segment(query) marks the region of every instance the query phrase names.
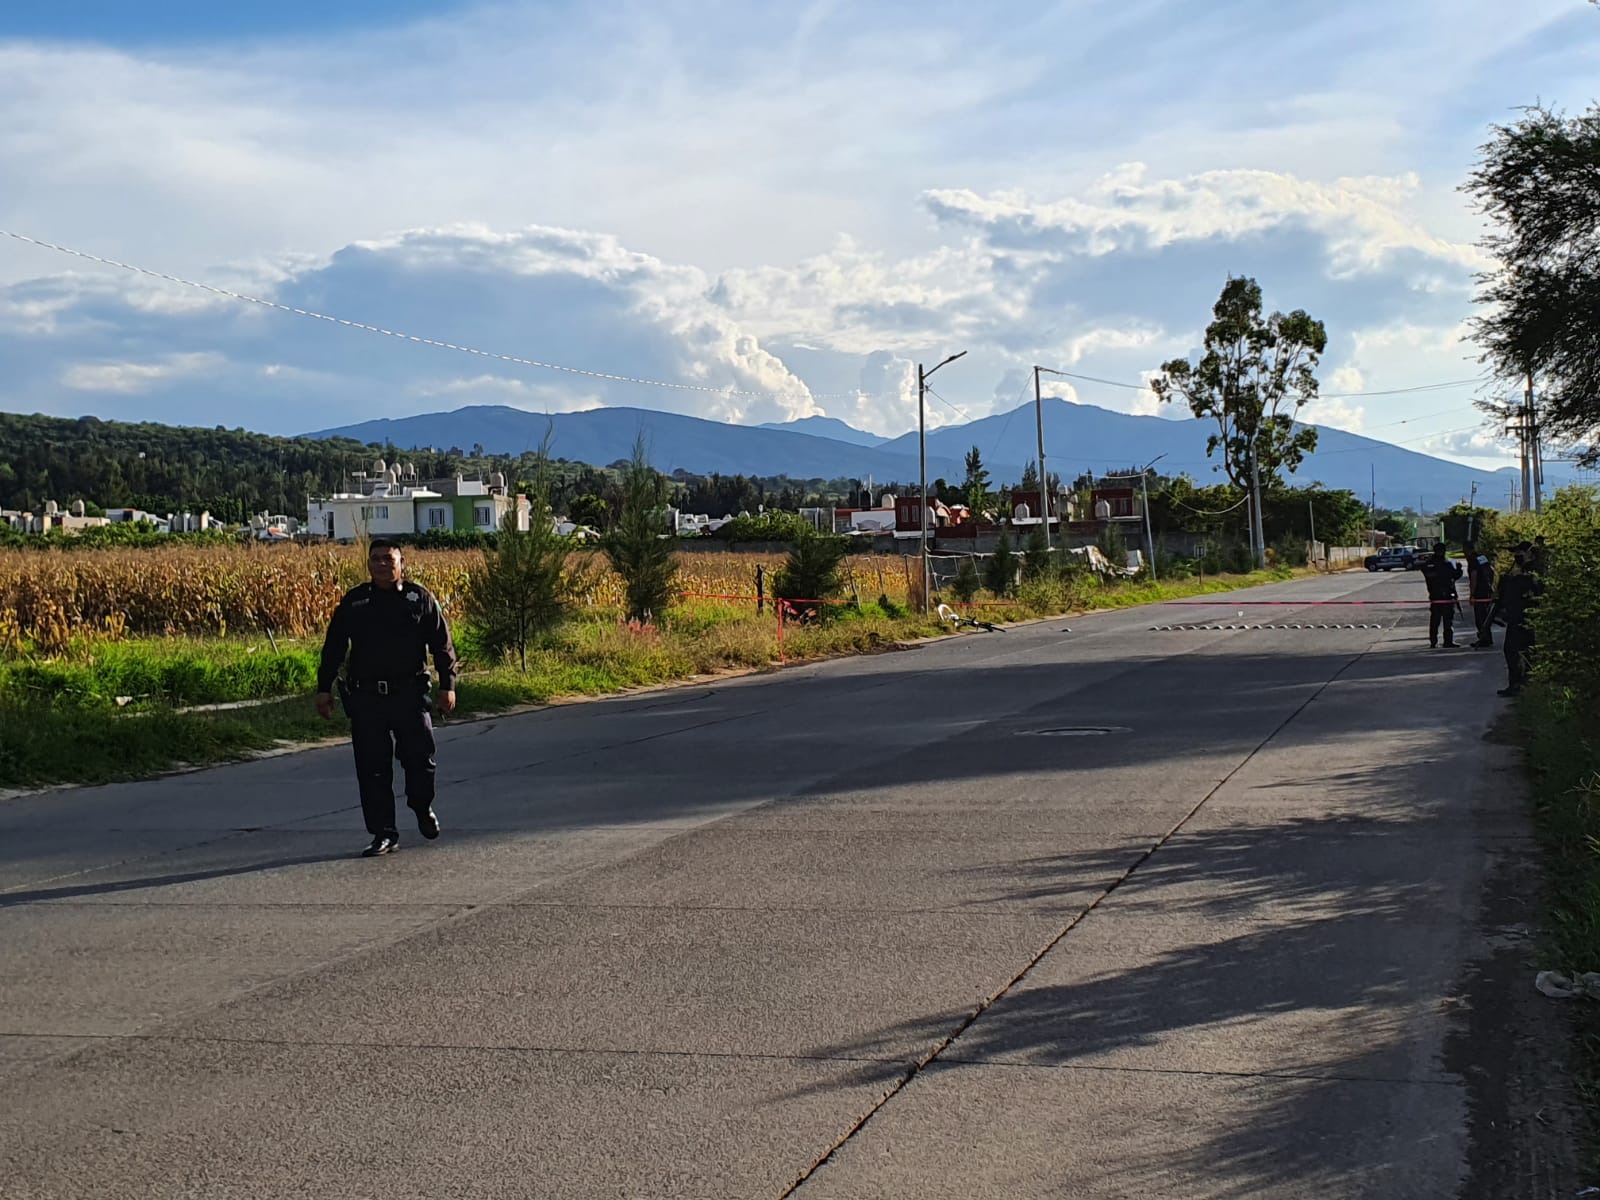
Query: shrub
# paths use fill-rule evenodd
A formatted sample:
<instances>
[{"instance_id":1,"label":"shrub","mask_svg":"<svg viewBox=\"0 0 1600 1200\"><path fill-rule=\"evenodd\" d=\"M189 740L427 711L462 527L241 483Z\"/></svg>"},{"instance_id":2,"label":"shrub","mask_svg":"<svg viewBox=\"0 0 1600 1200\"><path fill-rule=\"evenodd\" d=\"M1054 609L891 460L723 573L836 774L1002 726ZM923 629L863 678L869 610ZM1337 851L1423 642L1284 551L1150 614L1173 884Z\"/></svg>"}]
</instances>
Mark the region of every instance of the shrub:
<instances>
[{"instance_id":1,"label":"shrub","mask_svg":"<svg viewBox=\"0 0 1600 1200\"><path fill-rule=\"evenodd\" d=\"M849 539L838 535L820 533L806 525L806 531L794 540L786 561L773 577L773 596L792 602L830 600L843 589L838 571L850 549ZM827 606L794 604L803 611Z\"/></svg>"},{"instance_id":2,"label":"shrub","mask_svg":"<svg viewBox=\"0 0 1600 1200\"><path fill-rule=\"evenodd\" d=\"M1015 593L1017 568L1016 557L1012 551L1007 532L1002 528L995 552L986 565L984 573L984 586L998 598L1004 598Z\"/></svg>"},{"instance_id":3,"label":"shrub","mask_svg":"<svg viewBox=\"0 0 1600 1200\"><path fill-rule=\"evenodd\" d=\"M752 516L739 516L719 527L714 536L722 540L737 542L768 541L793 542L808 533L818 532L811 523L793 512L775 511Z\"/></svg>"},{"instance_id":4,"label":"shrub","mask_svg":"<svg viewBox=\"0 0 1600 1200\"><path fill-rule=\"evenodd\" d=\"M951 585L952 592L962 604L971 604L981 587L981 581L973 558L965 555L960 562Z\"/></svg>"},{"instance_id":5,"label":"shrub","mask_svg":"<svg viewBox=\"0 0 1600 1200\"><path fill-rule=\"evenodd\" d=\"M1098 535L1096 543L1101 552L1111 562L1112 566L1120 569L1127 564L1127 544L1121 528L1113 523L1106 523Z\"/></svg>"},{"instance_id":6,"label":"shrub","mask_svg":"<svg viewBox=\"0 0 1600 1200\"><path fill-rule=\"evenodd\" d=\"M1273 565L1287 567L1303 567L1309 562L1306 542L1289 533L1272 544L1271 548Z\"/></svg>"}]
</instances>

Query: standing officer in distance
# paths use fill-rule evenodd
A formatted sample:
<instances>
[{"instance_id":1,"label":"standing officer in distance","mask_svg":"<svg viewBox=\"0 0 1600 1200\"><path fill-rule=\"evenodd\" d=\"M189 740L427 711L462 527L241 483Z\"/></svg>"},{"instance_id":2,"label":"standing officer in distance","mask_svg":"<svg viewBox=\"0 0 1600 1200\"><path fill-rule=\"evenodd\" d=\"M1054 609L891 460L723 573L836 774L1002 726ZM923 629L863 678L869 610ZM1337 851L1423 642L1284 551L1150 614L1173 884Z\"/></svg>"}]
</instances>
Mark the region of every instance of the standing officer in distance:
<instances>
[{"instance_id":1,"label":"standing officer in distance","mask_svg":"<svg viewBox=\"0 0 1600 1200\"><path fill-rule=\"evenodd\" d=\"M1495 569L1487 556L1479 552L1474 542L1468 540L1464 545L1464 552L1467 562L1467 577L1469 585L1469 595L1477 636L1472 645L1475 649L1492 648L1494 644L1492 631L1493 626L1489 616L1495 594Z\"/></svg>"},{"instance_id":2,"label":"standing officer in distance","mask_svg":"<svg viewBox=\"0 0 1600 1200\"><path fill-rule=\"evenodd\" d=\"M319 672L316 709L325 720L333 715L332 688L337 681L350 726L365 825L374 838L362 855L382 855L399 848L393 780L393 760L398 757L404 771L407 801L425 838L436 838L441 830L433 808L436 767L427 664L429 650L439 677L441 712L453 711L458 663L449 629L436 599L422 584L402 579L403 563L399 546L377 538L370 543L368 562L370 581L347 592L336 609L326 635ZM336 680L348 648L350 655L346 680Z\"/></svg>"},{"instance_id":3,"label":"standing officer in distance","mask_svg":"<svg viewBox=\"0 0 1600 1200\"><path fill-rule=\"evenodd\" d=\"M1434 548L1432 555L1423 560L1420 569L1426 585L1430 603L1429 631L1430 647L1437 647L1442 625L1445 648L1455 648L1453 625L1456 607L1459 602L1455 588L1455 581L1460 575L1460 569L1448 559L1445 544L1441 540Z\"/></svg>"},{"instance_id":4,"label":"standing officer in distance","mask_svg":"<svg viewBox=\"0 0 1600 1200\"><path fill-rule=\"evenodd\" d=\"M1544 588L1543 580L1531 570L1531 545L1524 543L1514 551L1515 568L1503 578L1491 616L1503 619L1505 626L1503 645L1508 674L1507 687L1498 691L1498 696L1517 696L1526 681L1535 644L1535 638L1530 618L1531 612Z\"/></svg>"}]
</instances>

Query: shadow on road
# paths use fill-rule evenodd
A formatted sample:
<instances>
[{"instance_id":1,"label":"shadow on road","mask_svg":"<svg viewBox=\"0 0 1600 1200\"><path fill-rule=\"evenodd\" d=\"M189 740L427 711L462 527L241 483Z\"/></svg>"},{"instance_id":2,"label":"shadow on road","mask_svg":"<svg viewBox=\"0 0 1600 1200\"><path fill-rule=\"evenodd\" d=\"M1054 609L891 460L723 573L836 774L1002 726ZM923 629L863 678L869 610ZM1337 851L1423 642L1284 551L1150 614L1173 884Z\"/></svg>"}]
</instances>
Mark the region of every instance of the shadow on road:
<instances>
[{"instance_id":1,"label":"shadow on road","mask_svg":"<svg viewBox=\"0 0 1600 1200\"><path fill-rule=\"evenodd\" d=\"M1363 1172L1383 1180L1407 1165L1422 1166L1429 1151L1385 1137L1384 1131L1459 1127L1462 1083L1436 1055L1446 1017L1440 1003L1455 992L1477 912L1480 881L1471 867L1476 823L1460 804L1419 805L1409 771L1344 771L1329 787L1353 789L1368 799L1369 815L1293 817L1260 824L1181 830L1087 913L1017 983L985 1009L930 1011L848 1041L808 1048L818 1058L850 1060L833 1080L795 1092L816 1095L844 1086L890 1087L913 1071L902 1050L909 1037L927 1053L956 1034L937 1056L938 1070L913 1079L910 1088L951 1089L974 1065L1096 1070L1101 1092L1123 1079L1138 1104L1201 1078L1217 1110L1194 1114L1195 1144L1147 1142L1137 1129L1109 1130L1096 1121L1097 1136L1131 1139L1129 1154L1099 1148L1118 1162L1119 1195L1162 1195L1179 1179L1208 1196L1311 1194L1318 1179L1339 1180L1338 1196ZM1036 900L1073 892L1071 880L1118 866L1114 851L1044 855L992 868L997 888L983 899ZM1440 1166L1456 1162L1442 1139Z\"/></svg>"},{"instance_id":2,"label":"shadow on road","mask_svg":"<svg viewBox=\"0 0 1600 1200\"><path fill-rule=\"evenodd\" d=\"M352 853L323 853L240 862L235 865L211 869L56 887L0 892L0 908L29 903L56 901L91 896L108 895L276 870L282 868L328 862L355 857Z\"/></svg>"}]
</instances>

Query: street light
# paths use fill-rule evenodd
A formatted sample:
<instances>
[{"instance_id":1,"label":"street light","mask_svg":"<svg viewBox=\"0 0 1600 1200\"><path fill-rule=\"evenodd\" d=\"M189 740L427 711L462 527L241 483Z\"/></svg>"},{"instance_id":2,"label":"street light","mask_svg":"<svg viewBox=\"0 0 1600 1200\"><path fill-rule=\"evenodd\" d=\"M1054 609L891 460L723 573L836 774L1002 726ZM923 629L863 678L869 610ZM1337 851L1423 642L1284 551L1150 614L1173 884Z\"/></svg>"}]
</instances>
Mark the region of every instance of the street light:
<instances>
[{"instance_id":1,"label":"street light","mask_svg":"<svg viewBox=\"0 0 1600 1200\"><path fill-rule=\"evenodd\" d=\"M1154 564L1155 552L1149 510L1147 480L1149 469L1166 456L1163 452L1139 470L1137 477L1140 478L1147 538L1146 544L1149 554L1149 569L1152 582L1158 580ZM1134 478L1133 474L1126 476L1109 476L1106 478Z\"/></svg>"},{"instance_id":2,"label":"street light","mask_svg":"<svg viewBox=\"0 0 1600 1200\"><path fill-rule=\"evenodd\" d=\"M948 357L927 371L918 363L920 490L919 504L920 524L920 547L922 564L923 602L922 607L925 615L930 611L930 566L928 554L928 534L925 408L926 379L944 365L966 355L966 350Z\"/></svg>"}]
</instances>

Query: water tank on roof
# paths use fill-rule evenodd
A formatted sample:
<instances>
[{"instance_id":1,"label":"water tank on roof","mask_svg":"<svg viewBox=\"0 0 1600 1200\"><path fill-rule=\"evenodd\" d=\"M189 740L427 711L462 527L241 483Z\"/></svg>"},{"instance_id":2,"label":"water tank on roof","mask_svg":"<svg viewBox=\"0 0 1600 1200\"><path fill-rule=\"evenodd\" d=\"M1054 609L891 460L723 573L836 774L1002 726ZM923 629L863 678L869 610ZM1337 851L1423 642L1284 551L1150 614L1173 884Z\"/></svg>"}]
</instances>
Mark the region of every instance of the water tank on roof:
<instances>
[{"instance_id":1,"label":"water tank on roof","mask_svg":"<svg viewBox=\"0 0 1600 1200\"><path fill-rule=\"evenodd\" d=\"M880 503L879 508L890 509L895 507L897 502L897 498L894 494L885 492Z\"/></svg>"},{"instance_id":2,"label":"water tank on roof","mask_svg":"<svg viewBox=\"0 0 1600 1200\"><path fill-rule=\"evenodd\" d=\"M373 465L372 472L373 476L381 477L385 475L387 470L386 463L381 459L376 459Z\"/></svg>"},{"instance_id":3,"label":"water tank on roof","mask_svg":"<svg viewBox=\"0 0 1600 1200\"><path fill-rule=\"evenodd\" d=\"M1031 512L1027 503L1019 503L1014 507L1013 514L1014 519L1025 520L1031 516Z\"/></svg>"},{"instance_id":4,"label":"water tank on roof","mask_svg":"<svg viewBox=\"0 0 1600 1200\"><path fill-rule=\"evenodd\" d=\"M1111 513L1111 509L1109 503L1103 498L1097 500L1094 505L1094 512L1096 520L1109 520Z\"/></svg>"},{"instance_id":5,"label":"water tank on roof","mask_svg":"<svg viewBox=\"0 0 1600 1200\"><path fill-rule=\"evenodd\" d=\"M505 489L506 481L504 474L499 472L493 472L489 478L489 486L493 488Z\"/></svg>"},{"instance_id":6,"label":"water tank on roof","mask_svg":"<svg viewBox=\"0 0 1600 1200\"><path fill-rule=\"evenodd\" d=\"M72 515L76 517L81 517L85 516L86 509L84 501L81 498L73 502L70 509Z\"/></svg>"},{"instance_id":7,"label":"water tank on roof","mask_svg":"<svg viewBox=\"0 0 1600 1200\"><path fill-rule=\"evenodd\" d=\"M47 515L54 515L58 513L59 509L55 501L51 500L46 502L45 511Z\"/></svg>"}]
</instances>

